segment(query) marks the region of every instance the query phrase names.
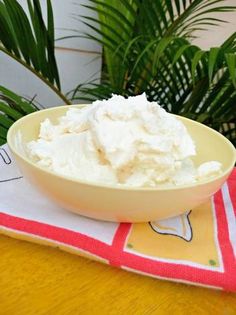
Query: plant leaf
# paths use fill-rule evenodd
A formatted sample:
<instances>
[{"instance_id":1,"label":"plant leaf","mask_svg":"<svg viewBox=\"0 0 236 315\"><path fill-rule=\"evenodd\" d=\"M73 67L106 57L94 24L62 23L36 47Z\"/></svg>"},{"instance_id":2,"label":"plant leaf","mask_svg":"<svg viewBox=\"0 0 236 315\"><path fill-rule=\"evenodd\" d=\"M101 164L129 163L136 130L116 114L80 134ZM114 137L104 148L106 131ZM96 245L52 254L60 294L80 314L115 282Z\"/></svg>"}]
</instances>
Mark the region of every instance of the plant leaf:
<instances>
[{"instance_id":1,"label":"plant leaf","mask_svg":"<svg viewBox=\"0 0 236 315\"><path fill-rule=\"evenodd\" d=\"M211 49L210 47L209 55L208 68L208 72L209 82L211 82L213 77L213 73L216 67L217 58L220 51L220 48L218 47L212 47Z\"/></svg>"},{"instance_id":2,"label":"plant leaf","mask_svg":"<svg viewBox=\"0 0 236 315\"><path fill-rule=\"evenodd\" d=\"M231 53L229 53L225 55L226 60L228 67L230 75L230 76L235 87L236 89L236 55Z\"/></svg>"}]
</instances>

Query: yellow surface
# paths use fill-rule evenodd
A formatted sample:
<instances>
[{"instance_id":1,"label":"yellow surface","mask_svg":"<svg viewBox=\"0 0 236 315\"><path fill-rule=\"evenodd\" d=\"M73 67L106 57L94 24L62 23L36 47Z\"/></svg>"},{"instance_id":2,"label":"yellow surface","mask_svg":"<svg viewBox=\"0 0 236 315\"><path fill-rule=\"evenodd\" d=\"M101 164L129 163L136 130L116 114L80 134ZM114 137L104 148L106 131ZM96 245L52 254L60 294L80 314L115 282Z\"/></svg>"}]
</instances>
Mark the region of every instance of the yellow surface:
<instances>
[{"instance_id":1,"label":"yellow surface","mask_svg":"<svg viewBox=\"0 0 236 315\"><path fill-rule=\"evenodd\" d=\"M197 150L197 154L194 160L196 165L212 160L216 160L222 163L222 173L215 177L195 184L164 188L159 187L142 188L124 187L101 184L93 184L87 181L75 180L67 176L61 176L38 166L29 159L24 152L24 144L38 137L40 123L46 118L50 118L54 124L59 117L63 115L69 106L62 106L44 110L25 116L13 124L10 129L7 137L9 145L21 169L23 175L34 183L46 194L63 207L89 217L104 220L126 222L146 222L175 216L195 207L207 201L222 185L233 168L236 158L236 151L232 144L224 137L215 131L203 125L188 119L182 117L178 117L185 125L192 137L196 145ZM19 142L19 131L21 136Z\"/></svg>"},{"instance_id":2,"label":"yellow surface","mask_svg":"<svg viewBox=\"0 0 236 315\"><path fill-rule=\"evenodd\" d=\"M236 294L218 291L153 279L121 270L51 248L9 238L5 236L0 236L0 315L84 315L120 315L137 315L162 314L187 315L197 314L232 315L236 314Z\"/></svg>"}]
</instances>

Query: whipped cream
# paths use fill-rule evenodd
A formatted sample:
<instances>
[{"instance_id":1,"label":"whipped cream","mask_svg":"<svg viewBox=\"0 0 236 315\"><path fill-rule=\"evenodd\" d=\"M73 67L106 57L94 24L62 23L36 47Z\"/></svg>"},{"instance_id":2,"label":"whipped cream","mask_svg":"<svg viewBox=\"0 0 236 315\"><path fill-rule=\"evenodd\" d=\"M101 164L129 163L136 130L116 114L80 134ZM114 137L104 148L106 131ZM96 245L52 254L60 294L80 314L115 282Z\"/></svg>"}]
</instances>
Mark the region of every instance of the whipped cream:
<instances>
[{"instance_id":1,"label":"whipped cream","mask_svg":"<svg viewBox=\"0 0 236 315\"><path fill-rule=\"evenodd\" d=\"M109 100L96 101L81 109L70 107L64 116L60 117L58 125L53 125L48 118L41 123L39 136L38 140L30 142L27 147L30 157L39 165L47 168L59 174L69 176L74 178L98 183L115 184L140 187L141 186L156 186L164 184L180 185L195 182L203 178L207 178L220 172L221 164L215 161L205 163L197 169L190 158L196 154L195 145L183 123L174 116L169 114L155 102L149 102L146 98L146 94L127 98L115 94Z\"/></svg>"}]
</instances>

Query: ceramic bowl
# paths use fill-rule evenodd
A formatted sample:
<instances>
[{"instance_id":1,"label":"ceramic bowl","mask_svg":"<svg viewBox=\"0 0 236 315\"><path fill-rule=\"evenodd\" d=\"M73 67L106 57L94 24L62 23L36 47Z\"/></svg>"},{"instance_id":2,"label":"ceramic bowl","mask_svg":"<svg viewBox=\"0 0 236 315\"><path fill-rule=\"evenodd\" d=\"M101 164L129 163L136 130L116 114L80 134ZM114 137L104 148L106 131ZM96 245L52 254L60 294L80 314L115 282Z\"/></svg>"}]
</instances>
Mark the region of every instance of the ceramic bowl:
<instances>
[{"instance_id":1,"label":"ceramic bowl","mask_svg":"<svg viewBox=\"0 0 236 315\"><path fill-rule=\"evenodd\" d=\"M57 123L59 117L65 114L69 106L60 106L36 112L26 116L15 122L11 127L7 135L8 144L23 175L47 196L63 208L91 218L102 220L120 222L147 222L166 218L178 215L196 207L205 202L217 191L226 180L234 166L236 158L236 152L234 146L224 137L219 133L203 125L192 120L177 116L184 124L195 142L197 150L197 154L194 158L194 163L197 166L206 161L215 160L222 163L222 173L216 177L193 184L172 187L170 188L144 188L122 187L113 185L97 184L83 180L77 180L70 177L60 175L36 165L28 158L24 148L26 143L38 137L40 124L45 118L49 118L53 123ZM82 105L72 105L80 109Z\"/></svg>"}]
</instances>

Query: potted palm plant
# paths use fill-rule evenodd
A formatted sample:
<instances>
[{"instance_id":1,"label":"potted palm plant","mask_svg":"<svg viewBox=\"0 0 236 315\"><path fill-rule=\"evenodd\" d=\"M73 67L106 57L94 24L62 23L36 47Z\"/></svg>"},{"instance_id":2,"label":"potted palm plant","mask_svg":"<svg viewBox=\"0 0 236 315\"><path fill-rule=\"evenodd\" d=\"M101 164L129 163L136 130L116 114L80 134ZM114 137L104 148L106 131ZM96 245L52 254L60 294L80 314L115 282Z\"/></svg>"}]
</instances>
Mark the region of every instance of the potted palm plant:
<instances>
[{"instance_id":1,"label":"potted palm plant","mask_svg":"<svg viewBox=\"0 0 236 315\"><path fill-rule=\"evenodd\" d=\"M227 38L221 46L204 50L192 43L196 30L201 30L210 26L217 26L225 22L211 15L216 12L232 12L236 7L226 5L224 0L105 0L87 0L84 5L89 9L97 12L97 18L83 16L84 23L94 32L81 35L87 38L99 42L103 47L103 67L101 84L78 85L69 97L62 94L60 87L60 82L54 52L54 36L53 13L50 0L47 1L48 17L47 24L43 20L39 0L27 0L30 13L30 20L16 0L3 0L0 4L0 50L20 62L47 84L49 88L59 95L65 104L83 100L90 101L109 97L113 93L120 94L126 96L139 94L145 92L150 101L156 101L170 112L188 117L208 125L223 133L227 137L236 145L236 32ZM31 102L24 100L5 88L1 88L0 119L0 142L4 143L7 130L13 121L23 115L35 109Z\"/></svg>"}]
</instances>

